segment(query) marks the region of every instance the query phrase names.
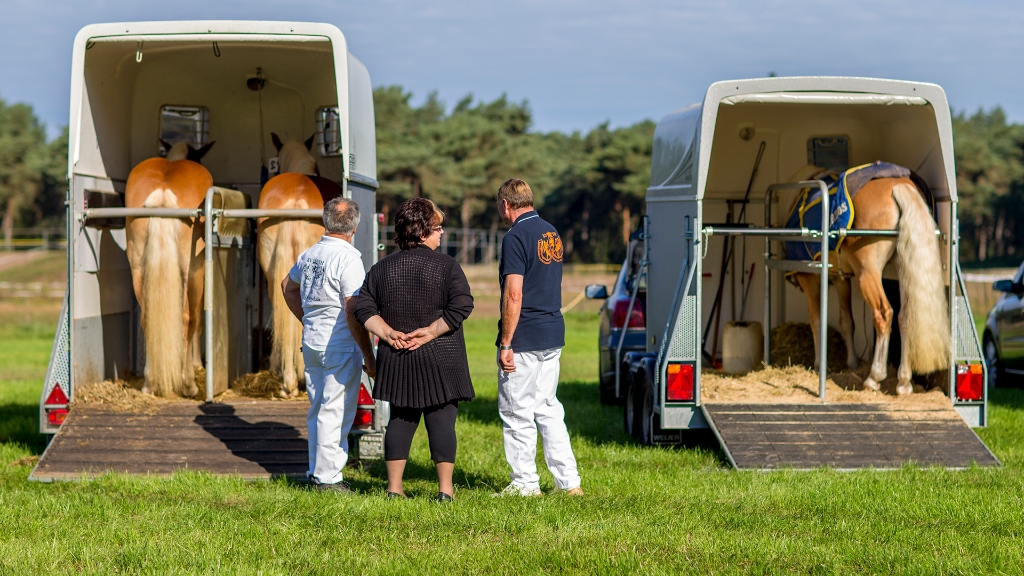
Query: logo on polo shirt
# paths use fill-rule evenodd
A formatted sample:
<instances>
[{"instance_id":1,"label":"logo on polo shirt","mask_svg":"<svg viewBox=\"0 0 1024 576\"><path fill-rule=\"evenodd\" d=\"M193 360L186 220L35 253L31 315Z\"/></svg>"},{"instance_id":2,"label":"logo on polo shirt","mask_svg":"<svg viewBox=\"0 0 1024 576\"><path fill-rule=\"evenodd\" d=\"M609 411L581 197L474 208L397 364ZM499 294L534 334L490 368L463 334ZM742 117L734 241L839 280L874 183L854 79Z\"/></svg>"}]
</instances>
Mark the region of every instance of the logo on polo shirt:
<instances>
[{"instance_id":1,"label":"logo on polo shirt","mask_svg":"<svg viewBox=\"0 0 1024 576\"><path fill-rule=\"evenodd\" d=\"M538 257L543 264L550 264L552 261L557 262L561 262L563 258L563 247L561 239L556 232L545 232L538 242Z\"/></svg>"}]
</instances>

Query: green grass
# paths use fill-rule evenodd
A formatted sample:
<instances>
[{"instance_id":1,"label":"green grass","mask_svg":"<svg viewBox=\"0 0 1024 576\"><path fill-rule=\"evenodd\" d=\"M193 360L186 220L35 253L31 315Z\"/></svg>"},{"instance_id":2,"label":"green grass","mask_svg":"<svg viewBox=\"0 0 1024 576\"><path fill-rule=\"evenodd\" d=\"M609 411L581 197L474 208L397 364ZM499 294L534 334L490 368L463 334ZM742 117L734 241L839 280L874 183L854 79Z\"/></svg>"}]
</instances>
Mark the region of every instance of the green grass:
<instances>
[{"instance_id":1,"label":"green grass","mask_svg":"<svg viewBox=\"0 0 1024 576\"><path fill-rule=\"evenodd\" d=\"M978 431L1006 467L955 472L911 467L891 472L810 472L738 473L727 468L714 446L685 449L652 449L636 446L623 435L618 410L598 405L596 381L596 318L570 315L560 390L587 497L495 500L488 495L508 482L496 405L493 318L472 318L465 327L478 400L460 409L456 502L448 507L429 502L436 489L423 430L417 438L407 472L407 488L416 498L406 501L384 500L384 471L379 463L346 474L362 495L351 497L314 493L285 481L249 482L191 472L160 479L112 475L93 481L52 484L28 483L29 466L8 464L43 449L36 433L36 405L50 340L34 328L3 330L0 342L0 522L0 573L221 573L234 574L437 573L702 573L1022 573L1024 564L1024 391L1000 390L992 395L990 428ZM552 489L551 476L543 471L542 487Z\"/></svg>"}]
</instances>

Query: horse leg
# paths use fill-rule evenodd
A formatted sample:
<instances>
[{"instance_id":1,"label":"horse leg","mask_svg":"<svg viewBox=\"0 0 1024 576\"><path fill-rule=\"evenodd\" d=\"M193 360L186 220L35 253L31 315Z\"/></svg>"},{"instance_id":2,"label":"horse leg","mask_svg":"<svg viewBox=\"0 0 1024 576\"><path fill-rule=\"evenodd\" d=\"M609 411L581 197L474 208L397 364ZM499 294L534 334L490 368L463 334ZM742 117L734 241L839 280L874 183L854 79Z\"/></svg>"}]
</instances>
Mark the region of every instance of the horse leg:
<instances>
[{"instance_id":1,"label":"horse leg","mask_svg":"<svg viewBox=\"0 0 1024 576\"><path fill-rule=\"evenodd\" d=\"M814 350L814 366L817 370L820 366L820 341L819 337L820 313L820 303L819 299L820 289L820 276L816 274L800 273L796 273L796 279L807 300L810 325L813 334Z\"/></svg>"},{"instance_id":2,"label":"horse leg","mask_svg":"<svg viewBox=\"0 0 1024 576\"><path fill-rule=\"evenodd\" d=\"M130 218L126 225L126 250L133 283L133 290L140 309L139 327L145 326L145 318L146 310L143 286L143 260L148 231L148 219ZM154 393L145 380L141 391L145 394Z\"/></svg>"},{"instance_id":3,"label":"horse leg","mask_svg":"<svg viewBox=\"0 0 1024 576\"><path fill-rule=\"evenodd\" d=\"M851 283L848 276L840 275L834 281L838 293L840 308L840 328L847 350L847 367L851 369L856 369L859 364L854 348L854 324L852 312L851 293Z\"/></svg>"},{"instance_id":4,"label":"horse leg","mask_svg":"<svg viewBox=\"0 0 1024 576\"><path fill-rule=\"evenodd\" d=\"M887 365L888 349L893 311L885 296L879 271L863 269L858 276L858 285L865 302L871 307L873 320L876 331L876 343L870 372L864 383L864 387L876 391L880 390L880 383L887 375Z\"/></svg>"},{"instance_id":5,"label":"horse leg","mask_svg":"<svg viewBox=\"0 0 1024 576\"><path fill-rule=\"evenodd\" d=\"M908 320L907 316L908 310L907 298L903 296L903 291L901 291L901 310L898 318L901 330L901 357L900 364L897 371L898 383L896 390L898 395L910 394L914 390L911 382L912 372L910 358L911 351L910 346L910 338L905 336L908 332Z\"/></svg>"}]
</instances>

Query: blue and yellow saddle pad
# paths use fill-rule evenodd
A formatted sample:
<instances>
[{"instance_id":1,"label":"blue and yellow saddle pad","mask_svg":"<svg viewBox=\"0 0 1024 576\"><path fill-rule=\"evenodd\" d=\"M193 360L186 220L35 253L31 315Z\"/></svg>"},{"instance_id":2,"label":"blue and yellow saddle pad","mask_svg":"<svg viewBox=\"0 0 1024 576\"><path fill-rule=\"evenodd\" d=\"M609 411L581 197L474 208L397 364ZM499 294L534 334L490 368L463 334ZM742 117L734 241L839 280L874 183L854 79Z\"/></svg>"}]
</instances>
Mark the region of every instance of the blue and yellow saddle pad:
<instances>
[{"instance_id":1,"label":"blue and yellow saddle pad","mask_svg":"<svg viewBox=\"0 0 1024 576\"><path fill-rule=\"evenodd\" d=\"M871 180L883 178L909 178L912 173L909 169L896 165L880 161L851 168L840 174L830 174L822 178L828 189L829 230L834 231L844 228L851 229L855 216L853 198L859 189ZM807 228L820 231L822 223L822 211L821 192L818 187L801 190L801 194L785 224L786 228ZM820 256L820 240L809 242L785 242L786 259L804 261L817 260ZM838 249L843 238L829 238L829 250L834 251Z\"/></svg>"}]
</instances>

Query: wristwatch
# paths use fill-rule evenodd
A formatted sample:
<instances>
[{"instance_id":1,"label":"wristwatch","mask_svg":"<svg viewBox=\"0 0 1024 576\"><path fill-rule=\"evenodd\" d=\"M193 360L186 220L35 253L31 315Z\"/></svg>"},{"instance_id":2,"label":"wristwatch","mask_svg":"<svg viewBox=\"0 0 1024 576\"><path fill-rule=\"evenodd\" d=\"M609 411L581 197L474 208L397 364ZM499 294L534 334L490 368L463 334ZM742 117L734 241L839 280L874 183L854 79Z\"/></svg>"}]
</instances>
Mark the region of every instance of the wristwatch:
<instances>
[{"instance_id":1,"label":"wristwatch","mask_svg":"<svg viewBox=\"0 0 1024 576\"><path fill-rule=\"evenodd\" d=\"M500 345L499 348L499 350L503 351L507 350L511 350L514 348L510 345Z\"/></svg>"}]
</instances>

